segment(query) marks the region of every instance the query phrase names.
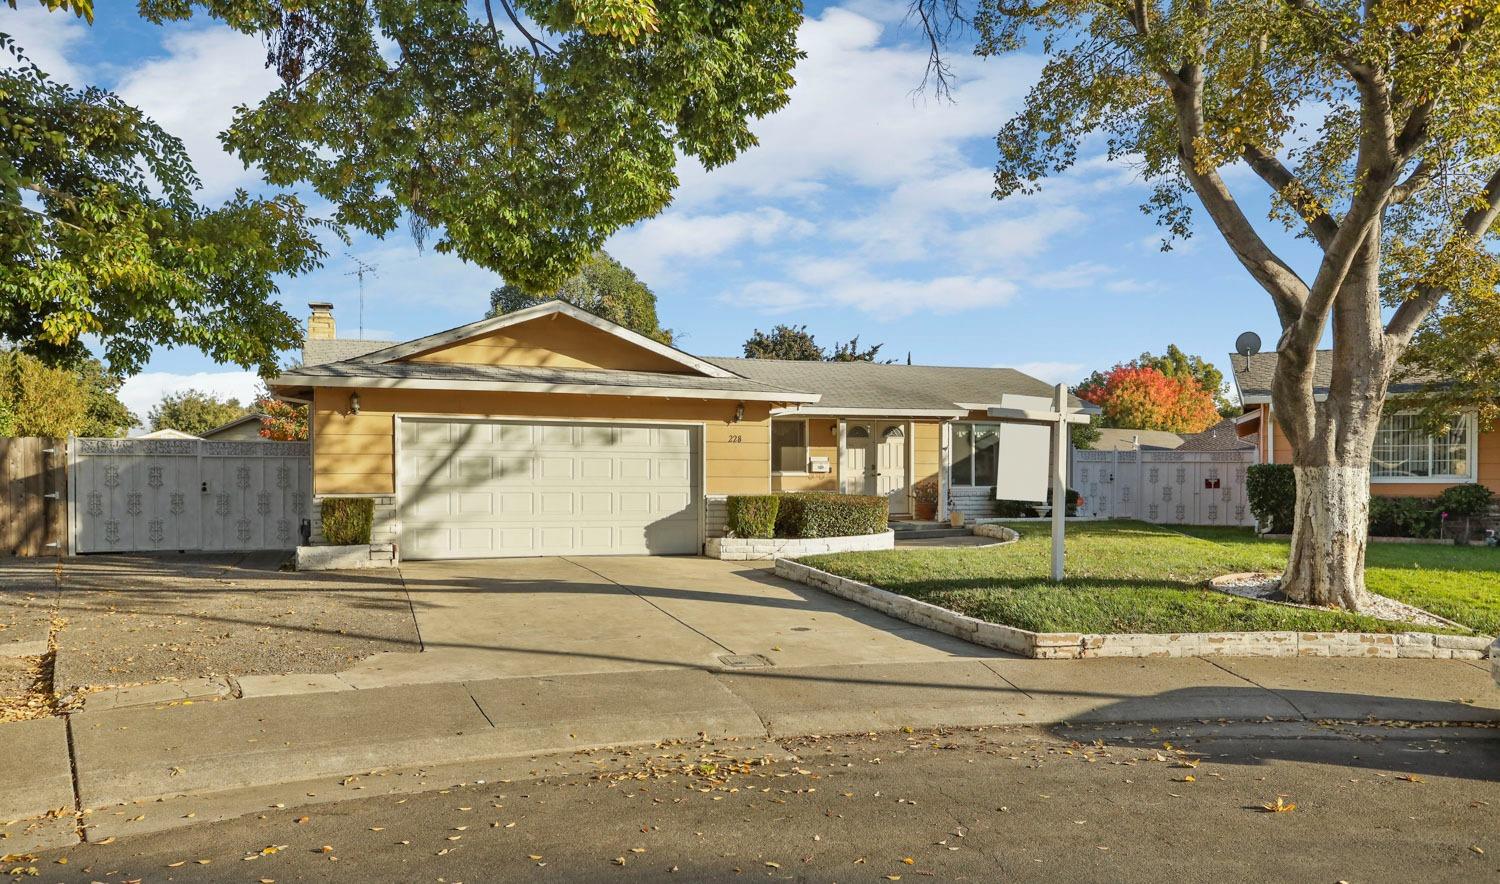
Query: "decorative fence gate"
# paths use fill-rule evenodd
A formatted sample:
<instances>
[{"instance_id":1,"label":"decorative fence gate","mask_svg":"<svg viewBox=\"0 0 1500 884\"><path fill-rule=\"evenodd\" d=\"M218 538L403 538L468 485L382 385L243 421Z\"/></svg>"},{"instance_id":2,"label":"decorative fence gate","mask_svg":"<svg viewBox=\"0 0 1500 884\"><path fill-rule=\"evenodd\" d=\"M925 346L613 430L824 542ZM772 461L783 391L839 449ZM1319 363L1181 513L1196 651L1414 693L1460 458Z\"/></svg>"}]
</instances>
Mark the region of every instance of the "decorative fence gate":
<instances>
[{"instance_id":1,"label":"decorative fence gate","mask_svg":"<svg viewBox=\"0 0 1500 884\"><path fill-rule=\"evenodd\" d=\"M1255 520L1249 509L1245 485L1247 468L1256 461L1254 450L1202 452L1150 451L1100 451L1074 450L1072 460L1072 485L1085 499L1079 514L1107 518L1128 518L1166 524L1253 526Z\"/></svg>"},{"instance_id":2,"label":"decorative fence gate","mask_svg":"<svg viewBox=\"0 0 1500 884\"><path fill-rule=\"evenodd\" d=\"M72 439L70 457L71 521L74 551L81 553L143 551L289 549L298 544L300 520L308 516L311 499L309 454L307 442L97 439Z\"/></svg>"}]
</instances>

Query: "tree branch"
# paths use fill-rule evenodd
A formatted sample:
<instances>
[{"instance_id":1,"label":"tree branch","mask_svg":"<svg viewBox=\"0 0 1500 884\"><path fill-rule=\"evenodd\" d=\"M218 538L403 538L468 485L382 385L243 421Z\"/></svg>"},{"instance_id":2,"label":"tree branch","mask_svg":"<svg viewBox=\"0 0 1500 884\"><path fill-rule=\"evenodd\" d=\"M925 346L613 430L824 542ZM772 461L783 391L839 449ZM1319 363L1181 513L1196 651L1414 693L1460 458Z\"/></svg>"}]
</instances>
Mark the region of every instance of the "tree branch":
<instances>
[{"instance_id":1,"label":"tree branch","mask_svg":"<svg viewBox=\"0 0 1500 884\"><path fill-rule=\"evenodd\" d=\"M1320 245L1326 249L1338 233L1338 224L1314 196L1285 166L1277 157L1262 150L1258 146L1246 144L1242 151L1242 155L1249 166L1303 217L1309 230ZM1318 209L1309 216L1307 209L1315 204Z\"/></svg>"},{"instance_id":2,"label":"tree branch","mask_svg":"<svg viewBox=\"0 0 1500 884\"><path fill-rule=\"evenodd\" d=\"M1397 309L1386 327L1386 334L1401 343L1409 341L1423 321L1427 318L1449 292L1446 287L1434 286L1425 286L1419 289L1416 296L1402 303ZM1461 220L1456 234L1472 243L1476 243L1486 235L1500 214L1500 168L1490 177L1480 197L1483 203L1472 207Z\"/></svg>"},{"instance_id":3,"label":"tree branch","mask_svg":"<svg viewBox=\"0 0 1500 884\"><path fill-rule=\"evenodd\" d=\"M1433 177L1436 172L1436 166L1428 159L1423 159L1402 182L1393 187L1388 202L1392 204L1399 204L1409 199L1422 189Z\"/></svg>"},{"instance_id":4,"label":"tree branch","mask_svg":"<svg viewBox=\"0 0 1500 884\"><path fill-rule=\"evenodd\" d=\"M541 55L541 50L545 49L548 53L555 54L556 50L528 30L519 18L509 0L499 0L500 4L504 10L512 24L528 42L535 57L540 61ZM488 19L489 29L498 46L503 46L503 41L498 30L492 6L492 0L484 0L484 5Z\"/></svg>"}]
</instances>

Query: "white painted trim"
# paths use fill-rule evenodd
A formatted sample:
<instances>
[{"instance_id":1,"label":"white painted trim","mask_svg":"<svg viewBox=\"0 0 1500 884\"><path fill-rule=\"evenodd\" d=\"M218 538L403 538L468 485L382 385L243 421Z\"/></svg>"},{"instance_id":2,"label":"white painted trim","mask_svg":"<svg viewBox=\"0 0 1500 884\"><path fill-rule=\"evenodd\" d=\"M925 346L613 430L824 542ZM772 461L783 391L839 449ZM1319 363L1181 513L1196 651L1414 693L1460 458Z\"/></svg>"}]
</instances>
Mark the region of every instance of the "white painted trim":
<instances>
[{"instance_id":1,"label":"white painted trim","mask_svg":"<svg viewBox=\"0 0 1500 884\"><path fill-rule=\"evenodd\" d=\"M945 421L940 424L937 519L946 523L949 517L948 498L951 492L950 472L951 468L952 421Z\"/></svg>"},{"instance_id":2,"label":"white painted trim","mask_svg":"<svg viewBox=\"0 0 1500 884\"><path fill-rule=\"evenodd\" d=\"M1237 425L1249 422L1250 420L1259 419L1263 416L1260 411L1255 411L1246 413L1231 419L1233 423Z\"/></svg>"},{"instance_id":3,"label":"white painted trim","mask_svg":"<svg viewBox=\"0 0 1500 884\"><path fill-rule=\"evenodd\" d=\"M820 394L658 387L644 387L602 384L560 384L537 382L476 381L414 378L332 377L288 373L274 379L273 384L365 389L414 389L600 395L629 397L782 402L793 401L816 402Z\"/></svg>"},{"instance_id":4,"label":"white painted trim","mask_svg":"<svg viewBox=\"0 0 1500 884\"><path fill-rule=\"evenodd\" d=\"M488 318L365 354L356 358L368 362L388 362L451 345L514 325L551 315L562 314L690 368L707 377L732 378L741 376L673 347L663 344L629 329L559 300L553 300L497 317Z\"/></svg>"},{"instance_id":5,"label":"white painted trim","mask_svg":"<svg viewBox=\"0 0 1500 884\"><path fill-rule=\"evenodd\" d=\"M1372 464L1371 484L1406 484L1475 484L1478 480L1477 476L1480 436L1476 411L1464 411L1462 416L1467 429L1467 446L1469 450L1469 472L1465 474L1452 474L1425 476L1374 476ZM1411 409L1402 409L1381 417L1385 417L1418 413ZM1431 449L1431 441L1433 437L1429 435L1429 454Z\"/></svg>"}]
</instances>

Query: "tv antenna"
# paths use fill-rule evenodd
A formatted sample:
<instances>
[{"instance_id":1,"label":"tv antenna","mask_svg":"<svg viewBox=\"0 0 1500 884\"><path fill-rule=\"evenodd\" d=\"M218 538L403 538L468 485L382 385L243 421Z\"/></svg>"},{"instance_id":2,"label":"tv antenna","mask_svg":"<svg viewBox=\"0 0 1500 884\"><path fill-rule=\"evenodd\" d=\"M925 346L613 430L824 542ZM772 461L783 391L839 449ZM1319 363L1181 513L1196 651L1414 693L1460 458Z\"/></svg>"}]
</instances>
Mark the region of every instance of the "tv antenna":
<instances>
[{"instance_id":1,"label":"tv antenna","mask_svg":"<svg viewBox=\"0 0 1500 884\"><path fill-rule=\"evenodd\" d=\"M346 252L345 256L355 264L356 270L345 273L344 276L354 276L358 277L359 293L359 338L363 339L364 334L363 317L365 298L365 276L368 275L373 277L378 276L378 269L376 265L369 264L350 253Z\"/></svg>"}]
</instances>

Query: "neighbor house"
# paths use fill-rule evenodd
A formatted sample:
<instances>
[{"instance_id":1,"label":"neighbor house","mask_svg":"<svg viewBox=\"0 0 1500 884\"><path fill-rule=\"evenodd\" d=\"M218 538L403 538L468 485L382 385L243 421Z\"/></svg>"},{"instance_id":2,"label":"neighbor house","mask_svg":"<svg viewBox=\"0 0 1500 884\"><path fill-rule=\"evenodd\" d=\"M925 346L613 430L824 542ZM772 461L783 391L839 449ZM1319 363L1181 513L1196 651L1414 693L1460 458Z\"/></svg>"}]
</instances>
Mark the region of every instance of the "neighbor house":
<instances>
[{"instance_id":1,"label":"neighbor house","mask_svg":"<svg viewBox=\"0 0 1500 884\"><path fill-rule=\"evenodd\" d=\"M1392 384L1375 440L1371 470L1371 490L1375 495L1433 497L1452 485L1478 482L1500 493L1500 431L1481 432L1474 412L1456 415L1447 432L1435 436L1421 428L1414 410L1402 407L1402 397L1420 391L1424 380L1406 379ZM1278 354L1271 352L1248 356L1230 355L1234 380L1246 412L1235 420L1236 436L1257 445L1260 463L1290 463L1292 454L1289 440L1278 425L1271 389ZM1330 384L1332 367L1331 351L1319 351L1315 368L1315 397L1326 397Z\"/></svg>"},{"instance_id":2,"label":"neighbor house","mask_svg":"<svg viewBox=\"0 0 1500 884\"><path fill-rule=\"evenodd\" d=\"M313 303L302 365L270 382L276 395L309 403L315 498L362 495L376 499L378 542L397 541L404 559L592 553L696 553L707 537L723 533L727 495L811 491L886 496L893 517L946 516L949 503L973 515L988 514L1000 470L995 422L986 415L1004 396L1050 396L1050 385L1013 369L781 361L693 356L564 303L552 302L402 343L337 339L330 304Z\"/></svg>"}]
</instances>

